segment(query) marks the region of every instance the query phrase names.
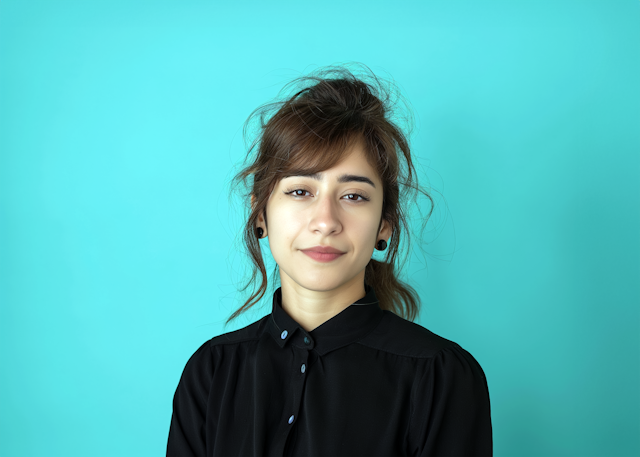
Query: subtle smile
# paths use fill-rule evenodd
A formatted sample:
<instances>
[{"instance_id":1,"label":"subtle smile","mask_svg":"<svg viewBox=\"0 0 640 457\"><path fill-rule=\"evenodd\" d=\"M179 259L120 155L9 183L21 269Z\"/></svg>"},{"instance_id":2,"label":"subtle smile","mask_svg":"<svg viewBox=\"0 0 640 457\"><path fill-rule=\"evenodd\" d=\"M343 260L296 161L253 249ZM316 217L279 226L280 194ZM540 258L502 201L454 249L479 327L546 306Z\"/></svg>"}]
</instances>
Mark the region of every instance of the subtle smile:
<instances>
[{"instance_id":1,"label":"subtle smile","mask_svg":"<svg viewBox=\"0 0 640 457\"><path fill-rule=\"evenodd\" d=\"M330 247L317 246L308 249L302 250L303 253L315 260L321 262L330 262L336 259L344 254L344 252L338 250Z\"/></svg>"}]
</instances>

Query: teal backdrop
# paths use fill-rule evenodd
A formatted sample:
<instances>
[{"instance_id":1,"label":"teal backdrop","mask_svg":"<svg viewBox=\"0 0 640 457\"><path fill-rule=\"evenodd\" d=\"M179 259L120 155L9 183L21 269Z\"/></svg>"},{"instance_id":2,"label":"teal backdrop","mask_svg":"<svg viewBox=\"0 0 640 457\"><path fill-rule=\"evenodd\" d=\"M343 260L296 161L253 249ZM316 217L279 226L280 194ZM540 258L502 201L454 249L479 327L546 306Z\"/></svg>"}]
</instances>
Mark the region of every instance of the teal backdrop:
<instances>
[{"instance_id":1,"label":"teal backdrop","mask_svg":"<svg viewBox=\"0 0 640 457\"><path fill-rule=\"evenodd\" d=\"M270 312L270 299L225 328L224 322L243 300L237 289L249 265L238 251L243 201L228 196L230 179L243 157L242 124L255 107L274 98L288 80L330 63L363 62L380 76L395 80L412 107L416 125L411 141L424 185L432 189L437 206L423 238L417 240L405 274L423 298L420 324L468 349L484 367L490 389L496 456L640 456L640 2L636 1L418 1L232 2L193 0L0 1L0 456L156 456L164 454L174 391L188 357L209 338L247 325Z\"/></svg>"}]
</instances>

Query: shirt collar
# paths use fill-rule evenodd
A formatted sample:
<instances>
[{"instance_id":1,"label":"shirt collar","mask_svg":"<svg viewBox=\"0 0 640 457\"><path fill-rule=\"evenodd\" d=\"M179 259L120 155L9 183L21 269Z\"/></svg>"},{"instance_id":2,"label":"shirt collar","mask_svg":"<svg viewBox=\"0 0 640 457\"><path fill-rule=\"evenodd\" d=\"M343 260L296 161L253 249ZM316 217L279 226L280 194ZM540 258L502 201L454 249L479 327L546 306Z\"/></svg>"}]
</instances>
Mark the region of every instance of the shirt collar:
<instances>
[{"instance_id":1,"label":"shirt collar","mask_svg":"<svg viewBox=\"0 0 640 457\"><path fill-rule=\"evenodd\" d=\"M383 311L380 307L376 296L373 287L365 284L365 296L313 330L308 332L290 316L286 313L281 304L281 287L273 293L272 312L268 320L268 331L282 349L289 343L307 349L314 349L321 355L359 340L376 328L383 316Z\"/></svg>"}]
</instances>

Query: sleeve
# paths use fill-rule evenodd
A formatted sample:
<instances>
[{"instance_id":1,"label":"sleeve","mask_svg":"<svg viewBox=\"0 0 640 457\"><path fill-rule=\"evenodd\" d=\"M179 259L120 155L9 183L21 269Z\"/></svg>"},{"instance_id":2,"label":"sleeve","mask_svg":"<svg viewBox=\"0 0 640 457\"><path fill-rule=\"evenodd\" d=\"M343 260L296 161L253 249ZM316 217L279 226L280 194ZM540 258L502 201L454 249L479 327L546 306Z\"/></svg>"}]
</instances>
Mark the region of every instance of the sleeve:
<instances>
[{"instance_id":1,"label":"sleeve","mask_svg":"<svg viewBox=\"0 0 640 457\"><path fill-rule=\"evenodd\" d=\"M415 386L410 429L412 443L411 454L418 456L493 456L492 430L489 393L485 375L481 367L471 354L457 345L442 350L432 358L425 361L424 370Z\"/></svg>"},{"instance_id":2,"label":"sleeve","mask_svg":"<svg viewBox=\"0 0 640 457\"><path fill-rule=\"evenodd\" d=\"M167 444L167 457L205 456L207 447L205 430L207 405L211 383L213 376L213 361L210 343L208 342L203 345L191 356L184 369L173 398L173 408Z\"/></svg>"}]
</instances>

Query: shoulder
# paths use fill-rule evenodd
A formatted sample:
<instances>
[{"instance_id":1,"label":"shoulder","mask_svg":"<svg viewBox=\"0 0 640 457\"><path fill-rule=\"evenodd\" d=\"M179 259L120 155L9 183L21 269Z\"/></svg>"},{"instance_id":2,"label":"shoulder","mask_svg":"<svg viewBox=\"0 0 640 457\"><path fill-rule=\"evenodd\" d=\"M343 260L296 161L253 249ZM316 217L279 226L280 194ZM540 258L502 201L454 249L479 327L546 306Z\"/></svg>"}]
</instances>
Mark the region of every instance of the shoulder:
<instances>
[{"instance_id":1,"label":"shoulder","mask_svg":"<svg viewBox=\"0 0 640 457\"><path fill-rule=\"evenodd\" d=\"M197 373L207 372L212 370L214 363L213 359L215 355L216 348L227 345L245 342L249 341L258 340L263 332L263 328L269 315L245 327L229 332L221 334L210 339L202 344L190 357L185 367L184 372L191 375Z\"/></svg>"},{"instance_id":2,"label":"shoulder","mask_svg":"<svg viewBox=\"0 0 640 457\"><path fill-rule=\"evenodd\" d=\"M490 396L486 376L478 361L457 343L434 333L421 325L402 318L389 311L385 311L382 321L375 331L368 335L361 343L381 351L402 356L402 360L396 360L396 368L401 364L410 369L410 424L407 436L414 455L491 455L492 437Z\"/></svg>"},{"instance_id":3,"label":"shoulder","mask_svg":"<svg viewBox=\"0 0 640 457\"><path fill-rule=\"evenodd\" d=\"M238 343L247 341L258 340L264 332L267 321L271 315L267 315L259 320L245 327L213 337L206 344L212 347Z\"/></svg>"},{"instance_id":4,"label":"shoulder","mask_svg":"<svg viewBox=\"0 0 640 457\"><path fill-rule=\"evenodd\" d=\"M426 359L442 355L443 352L454 351L468 354L469 357L474 358L457 343L434 333L421 325L407 320L389 311L384 311L383 318L377 328L360 342L363 345L399 355L413 358Z\"/></svg>"},{"instance_id":5,"label":"shoulder","mask_svg":"<svg viewBox=\"0 0 640 457\"><path fill-rule=\"evenodd\" d=\"M457 343L434 333L421 325L407 320L389 311L385 311L380 325L360 343L378 350L404 357L416 368L416 375L419 380L415 386L436 385L442 385L443 379L448 389L464 391L478 399L488 400L488 387L484 370L472 354L463 348Z\"/></svg>"}]
</instances>

